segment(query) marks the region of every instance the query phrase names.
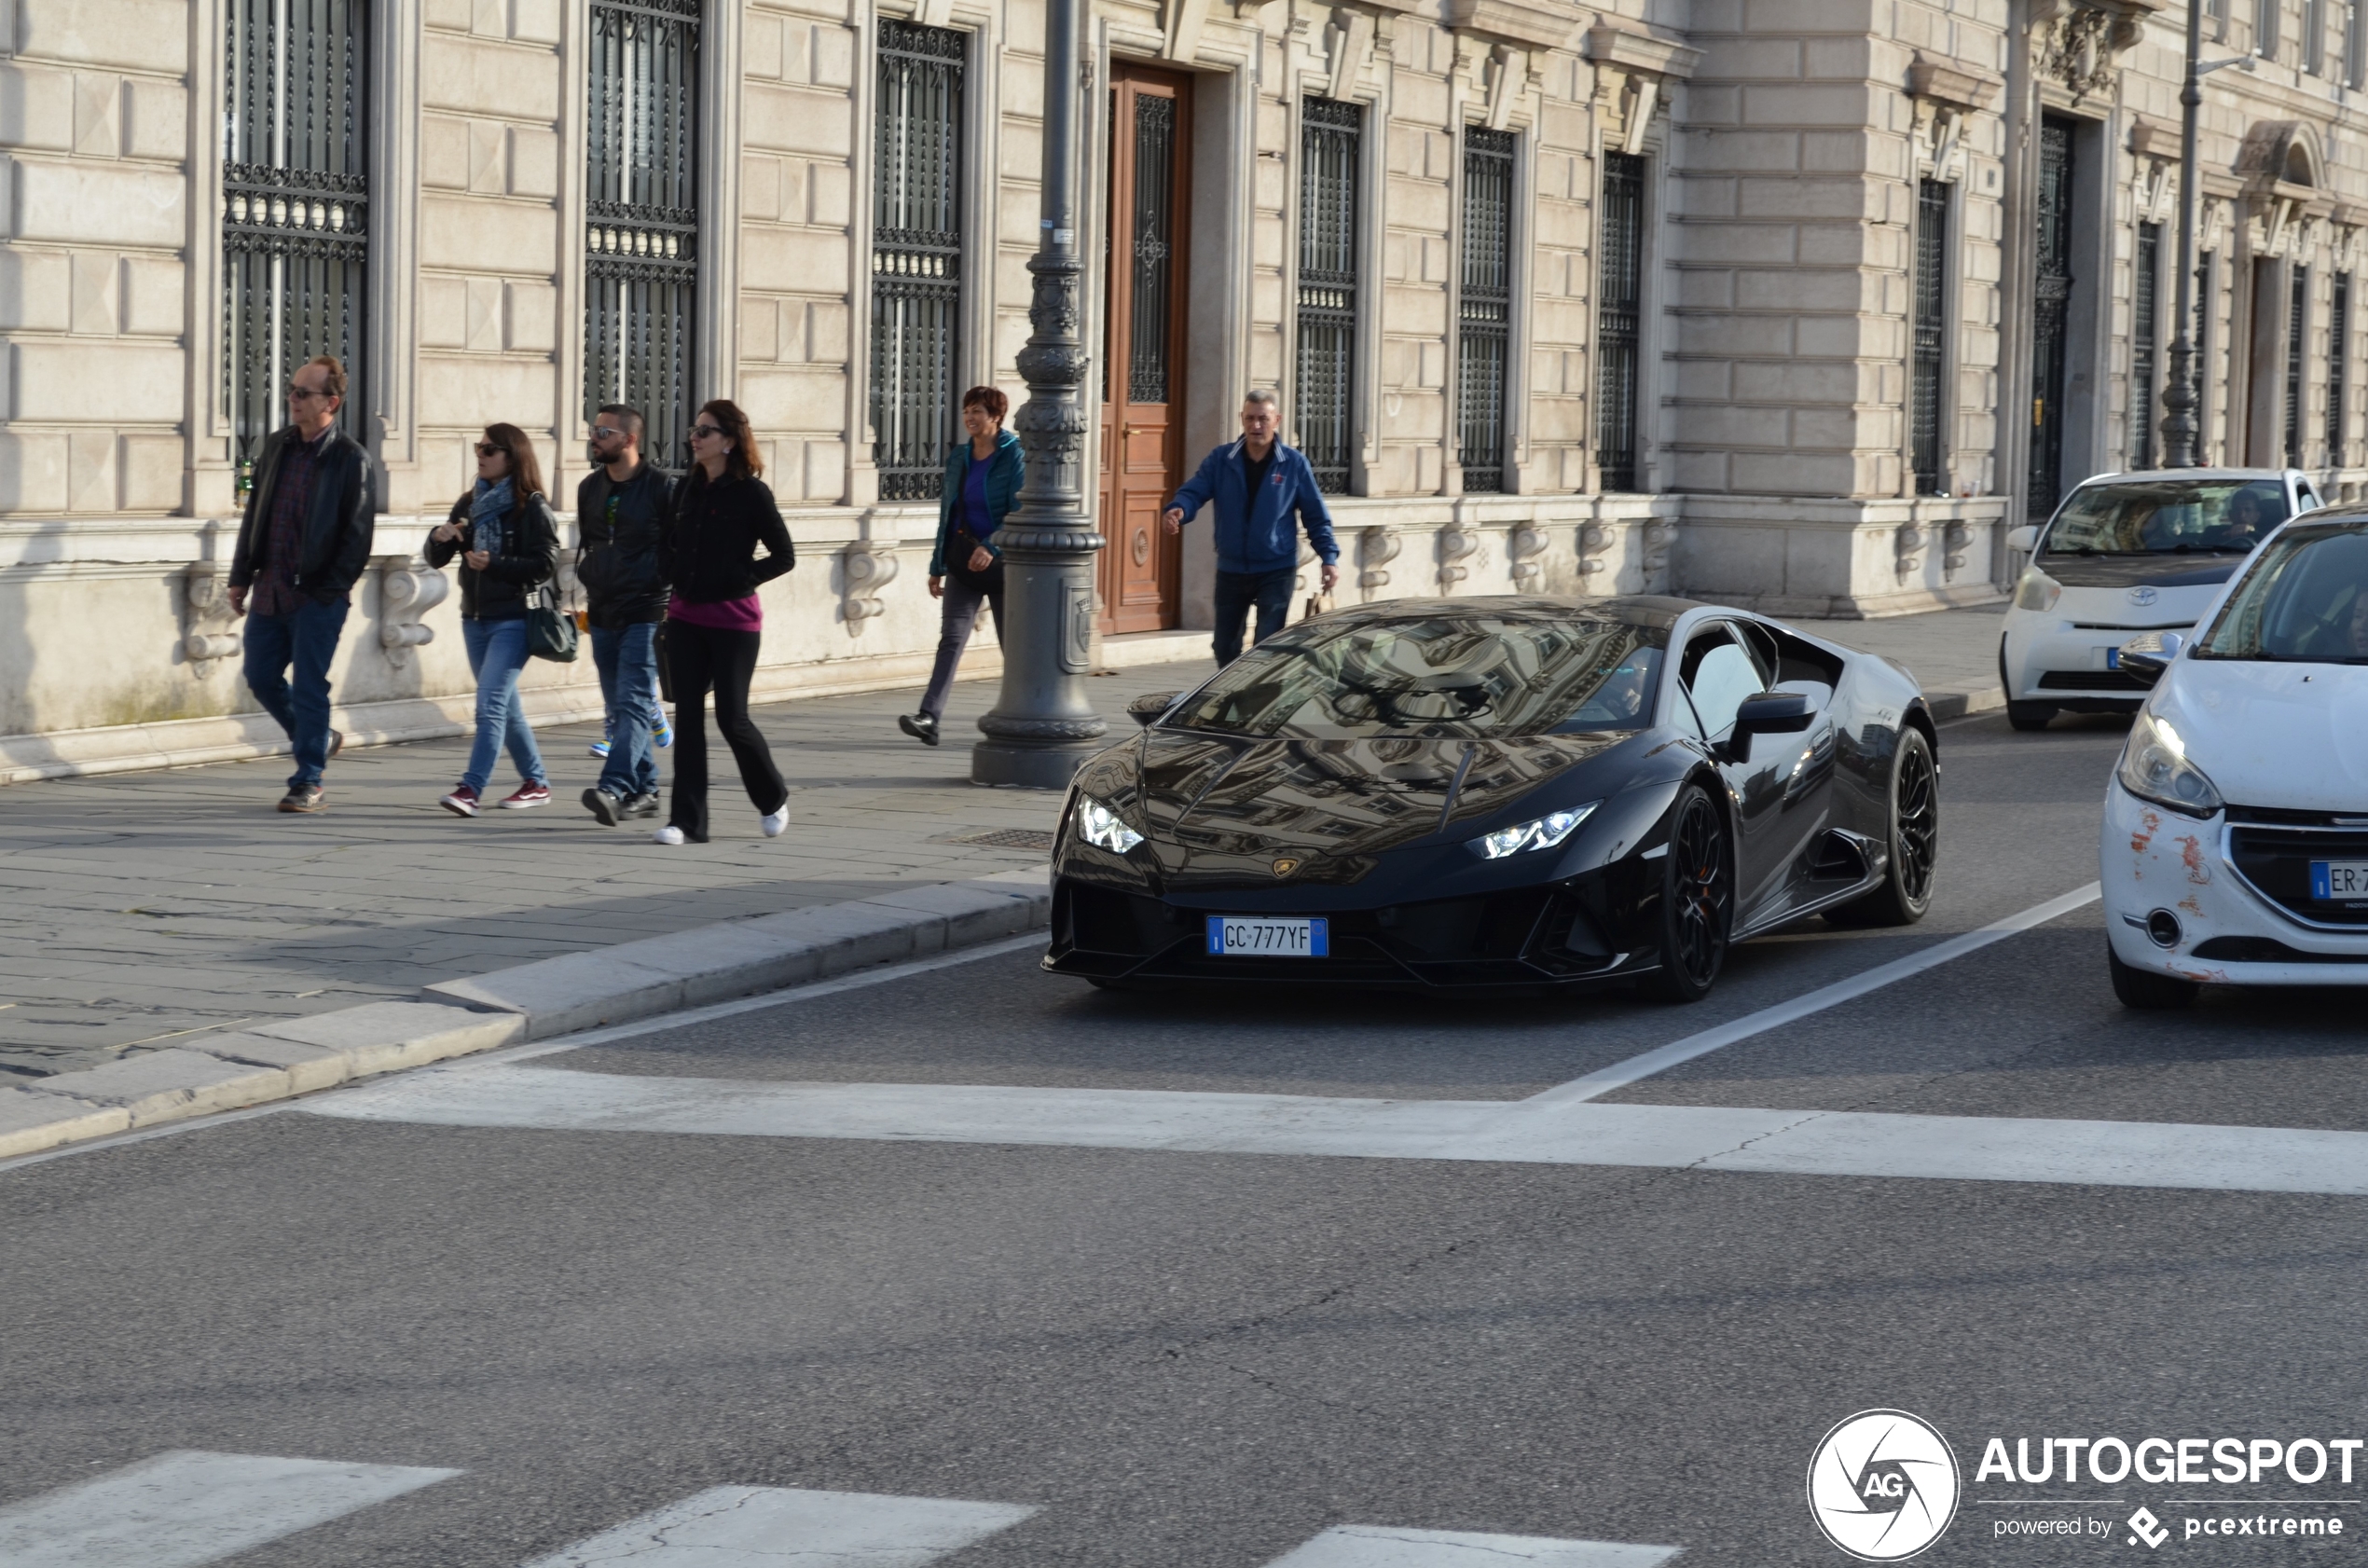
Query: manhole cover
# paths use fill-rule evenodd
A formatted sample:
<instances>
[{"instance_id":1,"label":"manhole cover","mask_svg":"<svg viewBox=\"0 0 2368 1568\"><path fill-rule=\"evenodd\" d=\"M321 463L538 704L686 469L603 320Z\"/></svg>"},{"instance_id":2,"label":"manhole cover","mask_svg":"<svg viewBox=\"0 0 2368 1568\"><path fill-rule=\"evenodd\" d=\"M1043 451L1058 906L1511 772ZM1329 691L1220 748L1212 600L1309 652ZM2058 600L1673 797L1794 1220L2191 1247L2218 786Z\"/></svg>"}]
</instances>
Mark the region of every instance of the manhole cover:
<instances>
[{"instance_id":1,"label":"manhole cover","mask_svg":"<svg viewBox=\"0 0 2368 1568\"><path fill-rule=\"evenodd\" d=\"M950 835L946 842L957 844L1026 850L1049 853L1054 843L1054 834L1052 831L1017 829L988 829Z\"/></svg>"}]
</instances>

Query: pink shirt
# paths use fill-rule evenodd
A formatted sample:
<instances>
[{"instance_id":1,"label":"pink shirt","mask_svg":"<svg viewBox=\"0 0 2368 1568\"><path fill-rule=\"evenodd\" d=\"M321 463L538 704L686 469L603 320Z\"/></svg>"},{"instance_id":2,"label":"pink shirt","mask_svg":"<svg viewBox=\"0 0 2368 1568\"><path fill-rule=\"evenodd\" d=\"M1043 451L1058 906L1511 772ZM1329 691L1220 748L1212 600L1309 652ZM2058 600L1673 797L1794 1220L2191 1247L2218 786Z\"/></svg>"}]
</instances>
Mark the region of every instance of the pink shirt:
<instances>
[{"instance_id":1,"label":"pink shirt","mask_svg":"<svg viewBox=\"0 0 2368 1568\"><path fill-rule=\"evenodd\" d=\"M670 598L668 618L712 628L752 632L762 630L761 598L753 594L741 598L703 603L687 601L677 596Z\"/></svg>"}]
</instances>

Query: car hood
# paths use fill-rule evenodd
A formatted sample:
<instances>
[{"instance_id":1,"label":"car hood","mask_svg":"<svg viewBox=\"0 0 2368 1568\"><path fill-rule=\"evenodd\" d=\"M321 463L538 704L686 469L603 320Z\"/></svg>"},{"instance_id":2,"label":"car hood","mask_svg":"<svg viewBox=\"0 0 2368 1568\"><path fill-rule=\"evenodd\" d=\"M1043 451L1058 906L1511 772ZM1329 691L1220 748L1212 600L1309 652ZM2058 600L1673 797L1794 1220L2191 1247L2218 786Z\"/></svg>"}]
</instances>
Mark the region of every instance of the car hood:
<instances>
[{"instance_id":1,"label":"car hood","mask_svg":"<svg viewBox=\"0 0 2368 1568\"><path fill-rule=\"evenodd\" d=\"M2254 806L2328 811L2368 811L2368 667L2182 658L2173 661L2147 706L2176 729L2191 760L2207 774L2226 802Z\"/></svg>"},{"instance_id":2,"label":"car hood","mask_svg":"<svg viewBox=\"0 0 2368 1568\"><path fill-rule=\"evenodd\" d=\"M1545 736L1485 741L1364 740L1242 740L1154 728L1144 736L1135 803L1170 880L1253 875L1270 880L1276 858L1301 859L1300 880L1354 882L1370 869L1374 855L1455 826L1489 818L1549 780L1639 736L1630 733Z\"/></svg>"},{"instance_id":3,"label":"car hood","mask_svg":"<svg viewBox=\"0 0 2368 1568\"><path fill-rule=\"evenodd\" d=\"M2052 553L2040 554L2032 563L2040 571L2065 587L2106 588L2211 586L2225 582L2249 557L2238 554L2160 554L2138 556L2085 556Z\"/></svg>"}]
</instances>

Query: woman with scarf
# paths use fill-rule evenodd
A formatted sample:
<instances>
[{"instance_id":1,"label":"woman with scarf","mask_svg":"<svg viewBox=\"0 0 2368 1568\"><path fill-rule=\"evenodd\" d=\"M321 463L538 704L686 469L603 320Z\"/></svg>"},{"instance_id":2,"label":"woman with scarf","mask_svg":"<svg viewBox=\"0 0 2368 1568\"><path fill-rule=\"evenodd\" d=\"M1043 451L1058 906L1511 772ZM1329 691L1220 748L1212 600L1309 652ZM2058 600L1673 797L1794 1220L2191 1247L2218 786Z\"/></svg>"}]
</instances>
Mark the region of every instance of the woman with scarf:
<instances>
[{"instance_id":1,"label":"woman with scarf","mask_svg":"<svg viewBox=\"0 0 2368 1568\"><path fill-rule=\"evenodd\" d=\"M656 844L707 843L709 830L706 705L712 690L716 724L730 747L764 837L779 836L789 821L788 788L749 711L750 692L760 649L763 615L758 588L792 569L795 552L774 496L761 477L763 463L749 418L735 403L720 399L702 406L689 435L694 465L676 488L672 512L659 539L660 573L671 585L664 654L676 702L676 760L668 823L654 834Z\"/></svg>"},{"instance_id":2,"label":"woman with scarf","mask_svg":"<svg viewBox=\"0 0 2368 1568\"><path fill-rule=\"evenodd\" d=\"M478 476L472 490L457 501L447 521L431 531L424 554L430 565L439 570L459 553L463 640L472 671L477 681L475 741L462 780L438 803L460 817L476 817L495 763L504 742L521 776L521 786L498 805L520 810L548 803L552 794L536 742L517 698L518 678L529 657L528 613L532 589L555 574L558 535L532 445L523 431L511 423L489 424L475 447Z\"/></svg>"},{"instance_id":3,"label":"woman with scarf","mask_svg":"<svg viewBox=\"0 0 2368 1568\"><path fill-rule=\"evenodd\" d=\"M1004 570L995 534L1015 505L1024 479L1024 461L1018 437L1002 427L1009 398L994 386L978 386L964 393L960 416L968 439L953 444L946 456L941 496L941 516L929 573L928 592L942 599L942 629L931 678L917 713L898 718L902 732L929 746L939 746L941 722L955 677L983 603L990 609L999 640L1003 633Z\"/></svg>"}]
</instances>

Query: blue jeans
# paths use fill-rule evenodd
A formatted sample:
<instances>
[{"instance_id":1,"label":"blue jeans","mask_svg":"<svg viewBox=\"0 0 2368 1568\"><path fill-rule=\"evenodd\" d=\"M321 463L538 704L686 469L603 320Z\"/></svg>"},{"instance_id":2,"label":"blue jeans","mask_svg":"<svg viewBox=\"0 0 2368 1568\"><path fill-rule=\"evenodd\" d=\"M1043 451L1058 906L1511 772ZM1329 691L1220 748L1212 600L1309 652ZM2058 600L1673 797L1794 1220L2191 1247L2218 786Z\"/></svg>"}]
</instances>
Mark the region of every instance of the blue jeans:
<instances>
[{"instance_id":1,"label":"blue jeans","mask_svg":"<svg viewBox=\"0 0 2368 1568\"><path fill-rule=\"evenodd\" d=\"M984 595L966 585L960 577L949 573L943 581L942 630L930 681L918 709L932 720L942 719L957 669L983 604L990 610L998 639L1003 635L1002 593Z\"/></svg>"},{"instance_id":2,"label":"blue jeans","mask_svg":"<svg viewBox=\"0 0 2368 1568\"><path fill-rule=\"evenodd\" d=\"M294 749L296 770L287 782L290 789L317 786L322 780L330 732L331 700L328 675L349 606L343 598L327 604L306 600L286 615L249 614L243 636L244 679L258 701L289 736ZM286 675L294 665L293 688Z\"/></svg>"},{"instance_id":3,"label":"blue jeans","mask_svg":"<svg viewBox=\"0 0 2368 1568\"><path fill-rule=\"evenodd\" d=\"M518 677L528 659L527 621L521 619L462 621L463 639L472 672L477 680L475 742L461 783L482 794L488 787L492 767L504 743L525 783L548 786L536 741L517 698Z\"/></svg>"},{"instance_id":4,"label":"blue jeans","mask_svg":"<svg viewBox=\"0 0 2368 1568\"><path fill-rule=\"evenodd\" d=\"M653 750L652 734L659 722L654 640L659 623L650 622L616 627L591 627L591 647L606 709L610 749L598 786L621 800L654 792L659 788L659 774Z\"/></svg>"},{"instance_id":5,"label":"blue jeans","mask_svg":"<svg viewBox=\"0 0 2368 1568\"><path fill-rule=\"evenodd\" d=\"M1298 573L1296 565L1266 572L1237 573L1219 571L1216 575L1214 653L1220 668L1241 655L1245 618L1254 605L1257 612L1253 646L1277 633L1286 623Z\"/></svg>"}]
</instances>

